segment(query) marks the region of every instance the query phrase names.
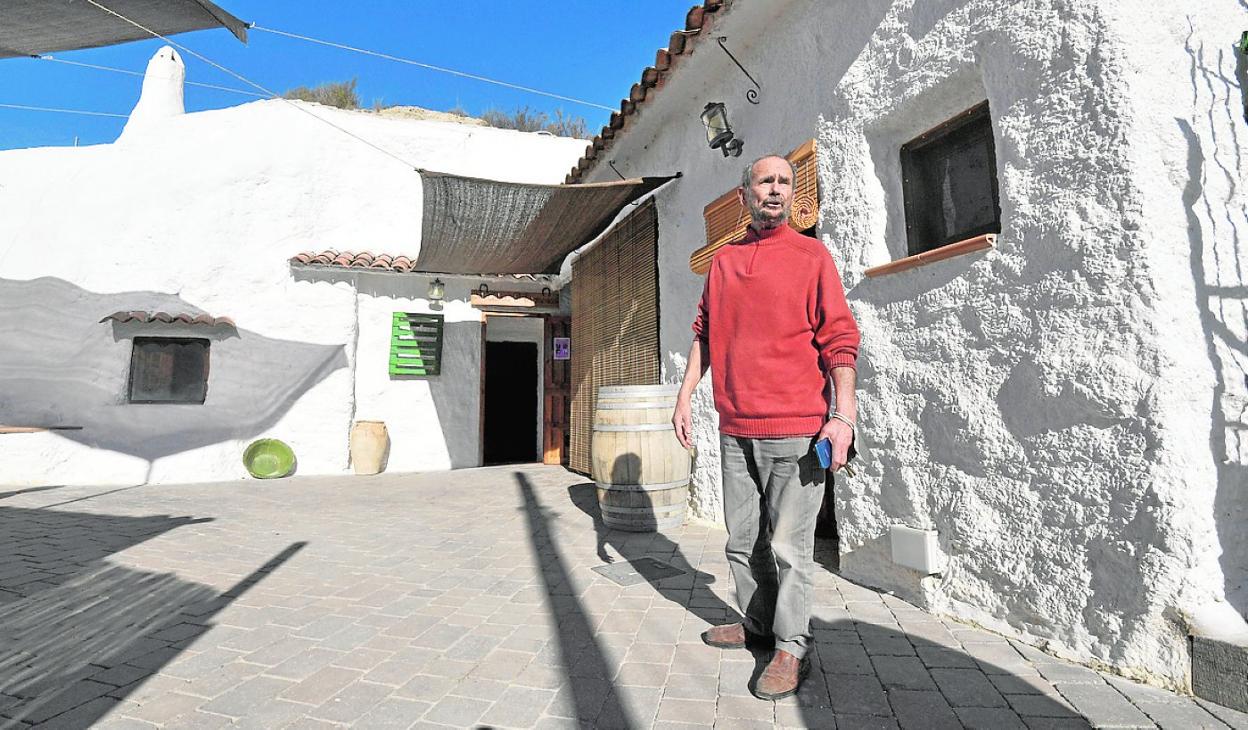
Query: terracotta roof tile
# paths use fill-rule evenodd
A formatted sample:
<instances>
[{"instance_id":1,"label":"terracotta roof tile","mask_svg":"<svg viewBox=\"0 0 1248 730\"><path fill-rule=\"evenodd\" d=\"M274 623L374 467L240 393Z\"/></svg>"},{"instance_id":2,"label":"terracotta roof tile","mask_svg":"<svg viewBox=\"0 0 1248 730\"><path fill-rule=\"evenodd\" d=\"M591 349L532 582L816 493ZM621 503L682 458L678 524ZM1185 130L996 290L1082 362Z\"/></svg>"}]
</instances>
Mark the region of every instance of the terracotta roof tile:
<instances>
[{"instance_id":1,"label":"terracotta roof tile","mask_svg":"<svg viewBox=\"0 0 1248 730\"><path fill-rule=\"evenodd\" d=\"M600 152L609 147L617 132L624 128L630 116L634 115L664 84L667 75L671 73L678 57L689 54L713 22L714 14L730 6L733 0L706 0L702 4L693 6L686 15L685 28L672 32L667 49L658 49L654 65L642 71L640 83L632 85L627 98L621 101L620 111L612 113L609 122L593 140L591 146L565 179L565 184L579 183L592 167Z\"/></svg>"},{"instance_id":2,"label":"terracotta roof tile","mask_svg":"<svg viewBox=\"0 0 1248 730\"><path fill-rule=\"evenodd\" d=\"M137 311L119 311L101 318L100 323L112 321L121 323L136 322L143 324L154 324L152 323L199 325L211 327L225 326L230 327L236 326L233 320L228 317L214 317L203 313L195 315L187 313L172 314L161 311L152 312L135 310Z\"/></svg>"}]
</instances>

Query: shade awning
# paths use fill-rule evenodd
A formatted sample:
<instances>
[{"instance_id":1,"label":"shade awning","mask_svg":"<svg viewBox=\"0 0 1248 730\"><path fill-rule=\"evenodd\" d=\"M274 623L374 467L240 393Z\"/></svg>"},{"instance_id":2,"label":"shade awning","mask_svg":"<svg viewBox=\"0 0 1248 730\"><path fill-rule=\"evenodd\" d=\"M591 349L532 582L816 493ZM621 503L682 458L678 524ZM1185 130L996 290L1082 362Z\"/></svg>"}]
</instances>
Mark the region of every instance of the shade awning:
<instances>
[{"instance_id":1,"label":"shade awning","mask_svg":"<svg viewBox=\"0 0 1248 730\"><path fill-rule=\"evenodd\" d=\"M152 38L152 34L140 28L136 24L164 36L195 30L224 27L245 43L247 24L208 0L96 0L99 4L135 23L128 22L84 0L4 0L0 5L0 58L31 56L61 51L99 47Z\"/></svg>"},{"instance_id":2,"label":"shade awning","mask_svg":"<svg viewBox=\"0 0 1248 730\"><path fill-rule=\"evenodd\" d=\"M545 185L504 182L422 171L423 205L421 244L415 267L418 271L471 274L556 273L564 257L602 232L624 206L680 175L655 176L600 183L565 185Z\"/></svg>"}]
</instances>

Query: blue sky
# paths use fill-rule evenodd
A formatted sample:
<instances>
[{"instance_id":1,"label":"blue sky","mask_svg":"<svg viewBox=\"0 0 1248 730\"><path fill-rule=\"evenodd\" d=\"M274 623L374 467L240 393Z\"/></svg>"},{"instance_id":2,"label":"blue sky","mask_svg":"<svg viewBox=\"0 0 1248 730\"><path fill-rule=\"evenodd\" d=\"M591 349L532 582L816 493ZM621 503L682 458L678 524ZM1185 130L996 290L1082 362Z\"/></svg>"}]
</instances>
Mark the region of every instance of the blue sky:
<instances>
[{"instance_id":1,"label":"blue sky","mask_svg":"<svg viewBox=\"0 0 1248 730\"><path fill-rule=\"evenodd\" d=\"M215 0L246 22L381 52L615 107L674 30L681 27L692 0L543 0L477 0L448 3L419 0L371 0L360 4L337 0ZM240 43L226 30L217 29L177 35L172 39L278 93L296 86L357 78L361 103L403 104L443 110L459 105L475 114L491 107L510 111L521 105L552 115L556 108L586 119L593 134L606 122L609 112L252 30L247 46ZM31 59L0 59L0 103L128 114L138 98L142 78ZM0 109L0 149L113 142L123 127L125 119ZM164 42L155 39L106 48L53 54L59 58L138 71ZM186 87L187 112L237 105L255 97L191 86ZM238 88L249 87L184 53L188 80Z\"/></svg>"}]
</instances>

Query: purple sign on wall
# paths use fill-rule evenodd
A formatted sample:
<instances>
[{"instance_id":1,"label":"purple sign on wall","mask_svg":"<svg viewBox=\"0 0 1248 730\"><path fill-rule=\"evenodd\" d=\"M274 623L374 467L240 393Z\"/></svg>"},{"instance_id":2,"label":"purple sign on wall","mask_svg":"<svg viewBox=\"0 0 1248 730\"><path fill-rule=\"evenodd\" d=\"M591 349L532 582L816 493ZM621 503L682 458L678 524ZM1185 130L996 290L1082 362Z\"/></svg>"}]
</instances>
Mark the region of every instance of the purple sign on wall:
<instances>
[{"instance_id":1,"label":"purple sign on wall","mask_svg":"<svg viewBox=\"0 0 1248 730\"><path fill-rule=\"evenodd\" d=\"M553 360L570 360L570 337L553 337Z\"/></svg>"}]
</instances>

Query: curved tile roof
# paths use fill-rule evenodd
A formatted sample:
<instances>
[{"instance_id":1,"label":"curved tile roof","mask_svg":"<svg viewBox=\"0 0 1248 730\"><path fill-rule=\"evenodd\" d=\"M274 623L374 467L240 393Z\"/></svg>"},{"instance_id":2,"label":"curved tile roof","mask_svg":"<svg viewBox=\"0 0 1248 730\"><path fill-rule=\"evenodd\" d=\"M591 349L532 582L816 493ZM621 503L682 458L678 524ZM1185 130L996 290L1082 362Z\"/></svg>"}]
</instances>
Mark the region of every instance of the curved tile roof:
<instances>
[{"instance_id":1,"label":"curved tile roof","mask_svg":"<svg viewBox=\"0 0 1248 730\"><path fill-rule=\"evenodd\" d=\"M609 122L595 138L565 179L566 184L579 183L594 165L596 161L611 145L618 133L625 129L629 117L654 96L674 69L680 57L690 53L700 38L708 35L715 15L731 6L733 0L707 0L700 5L693 6L687 14L685 28L672 32L668 47L657 51L655 64L643 70L639 81L632 86L627 98L622 99L619 112L612 112Z\"/></svg>"}]
</instances>

